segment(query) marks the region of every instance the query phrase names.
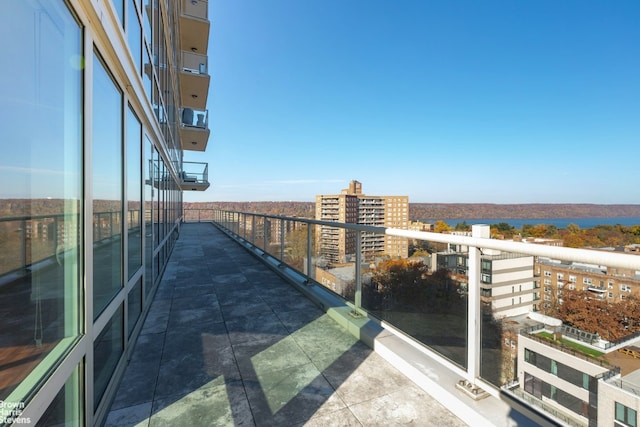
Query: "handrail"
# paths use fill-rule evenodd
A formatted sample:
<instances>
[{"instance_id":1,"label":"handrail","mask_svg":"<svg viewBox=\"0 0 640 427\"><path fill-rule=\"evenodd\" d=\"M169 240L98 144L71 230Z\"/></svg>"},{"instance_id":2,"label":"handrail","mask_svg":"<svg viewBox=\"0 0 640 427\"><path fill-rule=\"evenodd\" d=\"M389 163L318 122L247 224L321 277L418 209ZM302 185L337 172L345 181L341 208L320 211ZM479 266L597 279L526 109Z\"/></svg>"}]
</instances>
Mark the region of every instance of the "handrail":
<instances>
[{"instance_id":1,"label":"handrail","mask_svg":"<svg viewBox=\"0 0 640 427\"><path fill-rule=\"evenodd\" d=\"M0 265L0 283L11 278L17 272L23 272L29 267L55 257L61 250L65 250L64 244L69 243L67 240L63 240L67 232L59 233L59 227L67 227L70 223L63 218L78 217L83 213L79 212L71 213L65 212L37 215L29 215L0 218L0 224L14 222L21 222L20 235L13 240L5 240L5 244L15 243L20 256L18 260L14 258ZM28 238L25 230L28 222L51 220L46 223L55 225L53 236L46 239L47 244L52 245L49 249L39 252L37 256L31 254L28 250L27 241L34 241L33 237ZM106 241L114 235L113 229L114 225L122 222L121 211L101 211L92 213L94 217L101 218L109 216L105 221L109 229L103 231L102 227L93 225L95 234L94 244ZM140 209L127 209L125 214L131 218ZM77 229L73 231L79 235L79 229ZM45 241L37 237L37 241ZM74 246L66 246L66 250ZM132 231L135 227L126 231Z\"/></svg>"},{"instance_id":2,"label":"handrail","mask_svg":"<svg viewBox=\"0 0 640 427\"><path fill-rule=\"evenodd\" d=\"M529 255L584 262L592 264L605 265L609 267L626 268L640 271L640 255L625 254L594 250L542 245L520 242L446 234L430 232L407 230L357 224L315 220L316 219L261 214L239 211L218 210L218 211L245 215L254 215L260 217L297 221L313 224L382 234L413 239L424 240L441 243L448 243L485 249L492 249Z\"/></svg>"}]
</instances>

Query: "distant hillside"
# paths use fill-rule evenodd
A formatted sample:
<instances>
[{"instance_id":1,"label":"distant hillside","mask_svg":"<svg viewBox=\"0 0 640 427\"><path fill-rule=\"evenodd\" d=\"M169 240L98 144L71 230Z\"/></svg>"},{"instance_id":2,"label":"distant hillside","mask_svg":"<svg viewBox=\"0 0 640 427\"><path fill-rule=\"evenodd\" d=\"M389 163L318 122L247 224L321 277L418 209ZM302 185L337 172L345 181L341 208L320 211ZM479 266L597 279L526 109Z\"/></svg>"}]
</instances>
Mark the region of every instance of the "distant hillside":
<instances>
[{"instance_id":1,"label":"distant hillside","mask_svg":"<svg viewBox=\"0 0 640 427\"><path fill-rule=\"evenodd\" d=\"M184 202L184 209L217 209L238 211L250 213L258 213L272 215L294 216L308 218L314 218L315 214L315 202Z\"/></svg>"},{"instance_id":2,"label":"distant hillside","mask_svg":"<svg viewBox=\"0 0 640 427\"><path fill-rule=\"evenodd\" d=\"M524 218L593 218L616 217L640 217L640 205L610 205L588 204L446 204L410 203L410 215L412 219L473 218L503 218L507 219Z\"/></svg>"},{"instance_id":3,"label":"distant hillside","mask_svg":"<svg viewBox=\"0 0 640 427\"><path fill-rule=\"evenodd\" d=\"M410 203L410 220L427 219L435 219L502 218L506 219L525 218L593 218L616 217L640 217L640 205L609 205L587 204L464 204L428 203ZM202 202L198 203L185 203L185 209L212 209L236 210L247 212L312 218L315 214L315 203L311 202Z\"/></svg>"},{"instance_id":4,"label":"distant hillside","mask_svg":"<svg viewBox=\"0 0 640 427\"><path fill-rule=\"evenodd\" d=\"M617 217L640 217L640 205L558 204L500 204L410 203L409 215L411 220L466 219L496 218L500 219L535 218L594 218ZM315 202L184 202L185 209L215 209L232 210L256 213L313 218L315 214ZM24 215L44 215L63 212L64 201L57 199L3 199L0 203L0 218ZM118 204L111 201L95 201L95 211L113 211L118 209ZM76 203L68 201L65 203Z\"/></svg>"}]
</instances>

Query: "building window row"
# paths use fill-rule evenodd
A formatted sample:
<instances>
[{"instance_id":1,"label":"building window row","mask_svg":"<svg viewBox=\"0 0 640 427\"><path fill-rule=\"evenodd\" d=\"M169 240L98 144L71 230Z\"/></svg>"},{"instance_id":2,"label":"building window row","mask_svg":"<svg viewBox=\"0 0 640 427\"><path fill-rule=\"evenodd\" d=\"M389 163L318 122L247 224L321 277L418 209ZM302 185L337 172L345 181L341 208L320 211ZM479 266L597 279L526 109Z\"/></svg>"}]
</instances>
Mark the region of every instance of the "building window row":
<instances>
[{"instance_id":1,"label":"building window row","mask_svg":"<svg viewBox=\"0 0 640 427\"><path fill-rule=\"evenodd\" d=\"M577 414L585 417L589 417L588 411L589 407L588 403L538 378L525 372L525 379L524 390L530 394L541 400L545 398L553 401Z\"/></svg>"},{"instance_id":2,"label":"building window row","mask_svg":"<svg viewBox=\"0 0 640 427\"><path fill-rule=\"evenodd\" d=\"M587 374L550 358L544 355L525 348L525 361L544 371L552 374L565 381L582 388L589 390L590 380L591 377Z\"/></svg>"},{"instance_id":3,"label":"building window row","mask_svg":"<svg viewBox=\"0 0 640 427\"><path fill-rule=\"evenodd\" d=\"M622 404L616 401L615 406L615 415L616 425L620 425L632 427L637 427L637 411Z\"/></svg>"}]
</instances>

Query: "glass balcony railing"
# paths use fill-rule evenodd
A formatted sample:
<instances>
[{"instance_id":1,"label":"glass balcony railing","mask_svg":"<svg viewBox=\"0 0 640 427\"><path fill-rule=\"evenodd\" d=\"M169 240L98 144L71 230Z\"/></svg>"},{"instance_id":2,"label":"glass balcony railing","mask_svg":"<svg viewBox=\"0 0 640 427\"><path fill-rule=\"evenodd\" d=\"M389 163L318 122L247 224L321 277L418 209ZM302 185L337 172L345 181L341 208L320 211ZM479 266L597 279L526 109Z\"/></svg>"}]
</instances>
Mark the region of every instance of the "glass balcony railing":
<instances>
[{"instance_id":1,"label":"glass balcony railing","mask_svg":"<svg viewBox=\"0 0 640 427\"><path fill-rule=\"evenodd\" d=\"M206 151L206 149L210 133L209 126L208 110L201 110L185 107L181 113L181 125L179 129L180 142L183 150L198 151Z\"/></svg>"},{"instance_id":2,"label":"glass balcony railing","mask_svg":"<svg viewBox=\"0 0 640 427\"><path fill-rule=\"evenodd\" d=\"M201 75L208 75L208 57L209 56L189 51L184 51L184 49L181 53L182 61L182 71L187 73Z\"/></svg>"},{"instance_id":3,"label":"glass balcony railing","mask_svg":"<svg viewBox=\"0 0 640 427\"><path fill-rule=\"evenodd\" d=\"M182 111L181 122L182 126L189 128L208 129L208 110L200 110L189 108L183 108Z\"/></svg>"},{"instance_id":4,"label":"glass balcony railing","mask_svg":"<svg viewBox=\"0 0 640 427\"><path fill-rule=\"evenodd\" d=\"M536 379L542 388L524 383L534 376L524 359L525 349L517 347L521 331L534 325L544 325L548 317L539 313L548 302L540 296L540 277L536 267L538 259L563 260L640 273L640 255L542 245L489 238L488 226L473 226L473 232L460 235L415 231L278 216L207 209L184 211L184 221L211 221L234 238L295 281L333 293L351 307L354 314L375 320L385 328L409 340L428 357L433 357L460 378L457 389L469 389L472 398L489 395L499 399L505 392L511 401L544 418L567 423L565 414L573 412L571 424L600 423L607 412L583 409L593 404L600 382L625 380L625 369L616 368L617 351L638 336L630 333L626 340L607 342L601 339L574 343L568 332L560 345L550 345L548 349L562 355L558 365L579 367L588 362L576 357L572 346L594 347L588 350L601 359L593 364L607 366L608 377L595 376L585 368L583 378L591 378L586 390L571 394L571 386L564 390L562 383ZM385 256L391 238L411 244L414 255L408 258ZM543 398L535 393L540 390L550 395ZM640 370L640 359L635 362Z\"/></svg>"},{"instance_id":5,"label":"glass balcony railing","mask_svg":"<svg viewBox=\"0 0 640 427\"><path fill-rule=\"evenodd\" d=\"M204 191L209 187L208 174L208 163L198 162L183 162L183 170L180 174L181 184L181 189L189 191Z\"/></svg>"},{"instance_id":6,"label":"glass balcony railing","mask_svg":"<svg viewBox=\"0 0 640 427\"><path fill-rule=\"evenodd\" d=\"M189 50L181 50L181 59L179 79L181 98L181 106L202 110L206 108L210 78L208 71L208 58L206 54L202 54L197 48L194 47Z\"/></svg>"}]
</instances>

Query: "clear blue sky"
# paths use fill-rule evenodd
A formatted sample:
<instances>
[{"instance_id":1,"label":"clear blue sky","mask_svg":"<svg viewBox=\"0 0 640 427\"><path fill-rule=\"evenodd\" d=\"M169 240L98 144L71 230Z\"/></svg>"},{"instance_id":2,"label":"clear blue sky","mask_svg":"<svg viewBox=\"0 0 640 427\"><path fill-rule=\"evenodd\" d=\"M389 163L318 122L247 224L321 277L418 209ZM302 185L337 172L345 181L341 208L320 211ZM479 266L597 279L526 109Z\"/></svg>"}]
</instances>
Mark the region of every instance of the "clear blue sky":
<instances>
[{"instance_id":1,"label":"clear blue sky","mask_svg":"<svg viewBox=\"0 0 640 427\"><path fill-rule=\"evenodd\" d=\"M313 201L316 194L336 194L354 178L362 182L365 195L409 195L410 202L567 203L640 203L640 0L433 1L349 0L218 0L208 2L212 25L208 55L212 79L208 102L212 133L206 153L186 152L185 160L209 162L210 189L204 193L185 192L185 201Z\"/></svg>"}]
</instances>

